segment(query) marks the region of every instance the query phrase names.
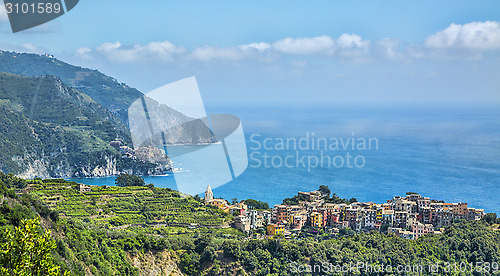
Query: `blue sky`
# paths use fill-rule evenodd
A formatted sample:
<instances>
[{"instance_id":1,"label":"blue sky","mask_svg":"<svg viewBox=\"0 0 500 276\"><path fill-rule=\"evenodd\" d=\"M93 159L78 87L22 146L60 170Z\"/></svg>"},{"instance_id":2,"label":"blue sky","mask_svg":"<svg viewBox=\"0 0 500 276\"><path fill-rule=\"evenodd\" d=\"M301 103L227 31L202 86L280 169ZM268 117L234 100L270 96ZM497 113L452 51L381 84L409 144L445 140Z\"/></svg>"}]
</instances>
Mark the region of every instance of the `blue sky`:
<instances>
[{"instance_id":1,"label":"blue sky","mask_svg":"<svg viewBox=\"0 0 500 276\"><path fill-rule=\"evenodd\" d=\"M0 49L40 53L52 53L58 58L73 64L95 68L145 92L173 81L191 76L196 76L206 103L213 105L236 104L319 104L400 105L483 104L500 103L500 1L338 1L184 1L139 1L81 0L77 7L58 19L28 31L11 34L5 13L0 12Z\"/></svg>"}]
</instances>

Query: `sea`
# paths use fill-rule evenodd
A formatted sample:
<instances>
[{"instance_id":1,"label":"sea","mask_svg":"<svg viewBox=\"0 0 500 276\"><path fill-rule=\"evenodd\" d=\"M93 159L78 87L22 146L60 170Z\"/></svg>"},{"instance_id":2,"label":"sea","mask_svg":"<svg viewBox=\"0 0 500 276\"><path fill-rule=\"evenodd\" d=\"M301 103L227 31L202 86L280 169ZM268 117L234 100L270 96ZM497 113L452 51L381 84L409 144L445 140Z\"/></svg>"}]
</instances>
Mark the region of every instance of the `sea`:
<instances>
[{"instance_id":1,"label":"sea","mask_svg":"<svg viewBox=\"0 0 500 276\"><path fill-rule=\"evenodd\" d=\"M214 197L230 200L254 199L266 202L271 206L281 203L284 198L294 196L300 191L317 190L320 185L327 185L332 192L343 198L355 198L359 201L384 203L396 196L404 196L408 192L415 192L430 198L447 202L465 202L471 207L484 209L488 212L500 213L500 108L492 106L455 106L451 107L435 106L418 107L414 106L355 107L334 106L222 106L208 109L208 113L224 113L236 115L240 118L247 148L248 166L244 172L229 179L227 183L211 183L209 170L200 178L192 168L210 167L205 159L198 164L173 161L178 172L161 176L144 176L146 183L152 183L156 186L182 190L175 180L182 175L197 187L196 193L202 196L207 185L212 185ZM115 177L98 178L74 178L70 180L91 185L114 185Z\"/></svg>"}]
</instances>

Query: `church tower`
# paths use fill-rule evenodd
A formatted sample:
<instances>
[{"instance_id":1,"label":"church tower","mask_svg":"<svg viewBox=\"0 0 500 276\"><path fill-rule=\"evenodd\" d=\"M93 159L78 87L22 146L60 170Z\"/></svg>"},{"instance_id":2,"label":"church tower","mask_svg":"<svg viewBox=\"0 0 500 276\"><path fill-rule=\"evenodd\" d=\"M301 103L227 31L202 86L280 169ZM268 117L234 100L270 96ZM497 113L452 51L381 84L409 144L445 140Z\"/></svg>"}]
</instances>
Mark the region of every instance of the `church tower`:
<instances>
[{"instance_id":1,"label":"church tower","mask_svg":"<svg viewBox=\"0 0 500 276\"><path fill-rule=\"evenodd\" d=\"M209 201L213 200L213 193L211 188L209 184L205 192L204 198L205 202L209 202Z\"/></svg>"}]
</instances>

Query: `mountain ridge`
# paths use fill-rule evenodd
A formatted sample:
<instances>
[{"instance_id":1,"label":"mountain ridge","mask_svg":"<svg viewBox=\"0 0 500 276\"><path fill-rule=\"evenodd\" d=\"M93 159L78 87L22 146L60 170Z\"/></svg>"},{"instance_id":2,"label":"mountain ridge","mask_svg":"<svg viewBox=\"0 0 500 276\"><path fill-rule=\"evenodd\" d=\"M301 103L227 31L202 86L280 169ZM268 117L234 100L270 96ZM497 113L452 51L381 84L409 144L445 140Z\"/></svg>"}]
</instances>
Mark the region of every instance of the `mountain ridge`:
<instances>
[{"instance_id":1,"label":"mountain ridge","mask_svg":"<svg viewBox=\"0 0 500 276\"><path fill-rule=\"evenodd\" d=\"M12 172L22 177L28 178L41 177L94 177L115 175L123 171L139 174L154 174L158 164L139 161L133 162L123 159L117 150L109 144L114 140L121 140L127 143L131 142L127 127L114 114L87 96L72 88L67 86L59 79L53 76L45 76L29 77L6 73L0 73L0 168L5 172ZM168 164L163 164L165 170Z\"/></svg>"},{"instance_id":2,"label":"mountain ridge","mask_svg":"<svg viewBox=\"0 0 500 276\"><path fill-rule=\"evenodd\" d=\"M111 111L126 124L127 122L127 108L135 100L143 95L140 91L123 83L119 83L116 79L99 72L100 71L72 65L59 60L50 55L42 55L26 53L19 53L0 50L0 72L4 72L26 76L35 76L50 75L58 77L68 86L74 88L87 95L103 106Z\"/></svg>"},{"instance_id":3,"label":"mountain ridge","mask_svg":"<svg viewBox=\"0 0 500 276\"><path fill-rule=\"evenodd\" d=\"M12 172L24 178L43 177L96 177L116 175L123 172L142 175L164 174L172 169L170 161L154 143L136 145L137 149L132 149L132 140L128 119L128 109L139 99L146 99L151 107L155 107L155 119L161 129L168 129L165 142L169 144L181 144L196 141L202 143L210 143L218 141L203 120L191 118L167 106L150 99L139 91L97 71L68 64L48 55L42 55L0 51L0 126L3 130L0 134L0 169L5 172ZM140 128L133 128L135 134L143 135L150 132Z\"/></svg>"}]
</instances>

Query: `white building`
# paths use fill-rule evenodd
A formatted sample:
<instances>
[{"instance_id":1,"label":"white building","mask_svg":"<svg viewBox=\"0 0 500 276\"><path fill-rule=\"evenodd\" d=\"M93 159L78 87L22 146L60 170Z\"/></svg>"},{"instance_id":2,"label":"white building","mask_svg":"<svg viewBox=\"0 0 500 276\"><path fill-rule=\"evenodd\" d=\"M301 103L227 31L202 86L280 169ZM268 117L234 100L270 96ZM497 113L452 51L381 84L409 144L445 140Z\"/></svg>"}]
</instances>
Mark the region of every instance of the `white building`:
<instances>
[{"instance_id":1,"label":"white building","mask_svg":"<svg viewBox=\"0 0 500 276\"><path fill-rule=\"evenodd\" d=\"M247 216L239 215L234 218L234 227L244 232L248 232L250 229L250 221Z\"/></svg>"}]
</instances>

